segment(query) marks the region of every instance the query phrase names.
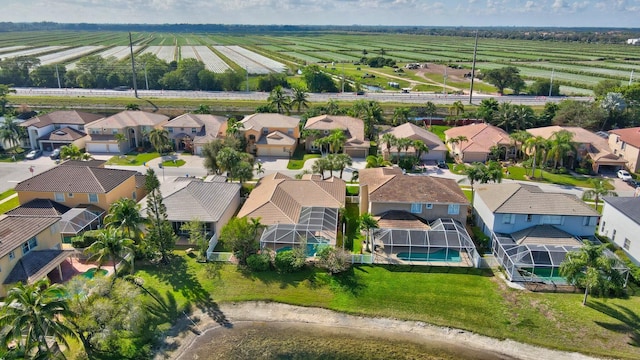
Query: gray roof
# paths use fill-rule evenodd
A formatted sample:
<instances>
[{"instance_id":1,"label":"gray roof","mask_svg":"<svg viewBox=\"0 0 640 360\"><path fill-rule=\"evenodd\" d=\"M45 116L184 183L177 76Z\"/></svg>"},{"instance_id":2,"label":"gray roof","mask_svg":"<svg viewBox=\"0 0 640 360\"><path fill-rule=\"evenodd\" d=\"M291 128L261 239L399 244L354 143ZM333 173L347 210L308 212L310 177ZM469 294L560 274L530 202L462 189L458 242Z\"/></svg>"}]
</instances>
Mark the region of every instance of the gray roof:
<instances>
[{"instance_id":1,"label":"gray roof","mask_svg":"<svg viewBox=\"0 0 640 360\"><path fill-rule=\"evenodd\" d=\"M20 282L26 283L43 268L50 263L55 261L57 263L73 254L74 251L50 249L48 250L38 250L30 252L19 260L13 268L5 280L3 284L12 284Z\"/></svg>"},{"instance_id":2,"label":"gray roof","mask_svg":"<svg viewBox=\"0 0 640 360\"><path fill-rule=\"evenodd\" d=\"M567 246L580 246L583 244L572 235L551 225L537 225L512 233L511 235L515 242L520 245L544 245Z\"/></svg>"},{"instance_id":3,"label":"gray roof","mask_svg":"<svg viewBox=\"0 0 640 360\"><path fill-rule=\"evenodd\" d=\"M185 187L165 197L163 202L167 209L167 216L170 221L189 221L196 218L204 222L218 222L232 202L234 198L239 196L240 189L240 185L236 183L192 181Z\"/></svg>"},{"instance_id":4,"label":"gray roof","mask_svg":"<svg viewBox=\"0 0 640 360\"><path fill-rule=\"evenodd\" d=\"M41 217L19 216L14 216L0 215L0 259L20 246L25 242L47 229L52 225L60 220L60 217Z\"/></svg>"},{"instance_id":5,"label":"gray roof","mask_svg":"<svg viewBox=\"0 0 640 360\"><path fill-rule=\"evenodd\" d=\"M599 213L578 198L572 194L543 192L538 186L515 183L507 183L503 184L481 184L476 186L475 192L475 196L483 201L493 213L545 215L586 216L599 216Z\"/></svg>"},{"instance_id":6,"label":"gray roof","mask_svg":"<svg viewBox=\"0 0 640 360\"><path fill-rule=\"evenodd\" d=\"M617 210L638 224L640 224L640 197L605 197L603 200Z\"/></svg>"},{"instance_id":7,"label":"gray roof","mask_svg":"<svg viewBox=\"0 0 640 360\"><path fill-rule=\"evenodd\" d=\"M70 208L64 205L49 199L34 199L24 204L23 204L16 208L7 212L6 215L17 216L28 216L51 217L59 217L70 210Z\"/></svg>"},{"instance_id":8,"label":"gray roof","mask_svg":"<svg viewBox=\"0 0 640 360\"><path fill-rule=\"evenodd\" d=\"M138 173L135 171L93 167L68 165L66 166L56 166L42 173L27 179L17 184L15 191L57 192L70 193L107 193Z\"/></svg>"}]
</instances>

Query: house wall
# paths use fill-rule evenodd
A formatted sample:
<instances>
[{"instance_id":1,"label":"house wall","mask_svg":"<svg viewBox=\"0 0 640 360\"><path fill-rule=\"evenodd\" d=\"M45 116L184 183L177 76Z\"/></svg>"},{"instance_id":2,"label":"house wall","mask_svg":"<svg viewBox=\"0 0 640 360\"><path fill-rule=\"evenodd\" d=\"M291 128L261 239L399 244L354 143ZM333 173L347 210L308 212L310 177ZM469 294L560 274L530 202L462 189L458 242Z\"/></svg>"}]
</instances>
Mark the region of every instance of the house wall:
<instances>
[{"instance_id":1,"label":"house wall","mask_svg":"<svg viewBox=\"0 0 640 360\"><path fill-rule=\"evenodd\" d=\"M288 157L294 153L295 149L295 145L290 146L280 145L275 145L257 144L256 146L257 152L257 156L263 156L284 157Z\"/></svg>"},{"instance_id":2,"label":"house wall","mask_svg":"<svg viewBox=\"0 0 640 360\"><path fill-rule=\"evenodd\" d=\"M448 208L449 204L443 204L433 203L432 209L427 209L423 202L420 213L414 213L414 215L418 216L428 221L433 221L440 218L452 218L466 224L468 205L464 204L460 205L458 214L448 214ZM387 203L377 202L370 202L368 210L373 215L380 215L391 210L399 210L411 213L411 203L395 203L391 202Z\"/></svg>"},{"instance_id":3,"label":"house wall","mask_svg":"<svg viewBox=\"0 0 640 360\"><path fill-rule=\"evenodd\" d=\"M241 203L240 192L239 188L236 193L218 222L214 224L215 226L215 233L219 236L220 231L236 213L240 207Z\"/></svg>"},{"instance_id":4,"label":"house wall","mask_svg":"<svg viewBox=\"0 0 640 360\"><path fill-rule=\"evenodd\" d=\"M55 224L36 235L37 245L33 250L45 250L55 248L61 246L61 237L59 231L59 223L55 223ZM14 259L10 259L8 254L1 258L0 259L0 284L3 284L5 280L13 268L24 255L22 251L22 244L12 251L15 255ZM7 295L7 291L11 288L11 285L2 285L0 288L0 297L3 297ZM29 240L25 238L25 242Z\"/></svg>"},{"instance_id":5,"label":"house wall","mask_svg":"<svg viewBox=\"0 0 640 360\"><path fill-rule=\"evenodd\" d=\"M344 149L344 153L345 153L353 158L364 158L368 157L369 149L365 147L345 147Z\"/></svg>"},{"instance_id":6,"label":"house wall","mask_svg":"<svg viewBox=\"0 0 640 360\"><path fill-rule=\"evenodd\" d=\"M619 140L619 136L615 134L610 134L608 140L609 146L613 153L628 161L627 166L630 171L634 172L638 172L640 164L640 149L627 143L623 141Z\"/></svg>"},{"instance_id":7,"label":"house wall","mask_svg":"<svg viewBox=\"0 0 640 360\"><path fill-rule=\"evenodd\" d=\"M599 233L609 238L626 253L635 264L640 266L640 237L636 234L640 234L640 225L612 206L605 202L600 222ZM625 239L629 239L629 246L625 249Z\"/></svg>"},{"instance_id":8,"label":"house wall","mask_svg":"<svg viewBox=\"0 0 640 360\"><path fill-rule=\"evenodd\" d=\"M487 153L471 152L463 152L462 155L462 161L466 163L480 162L484 163L487 159Z\"/></svg>"},{"instance_id":9,"label":"house wall","mask_svg":"<svg viewBox=\"0 0 640 360\"><path fill-rule=\"evenodd\" d=\"M476 193L473 200L473 206L474 212L476 216L475 219L476 224L487 236L491 236L491 231L493 230L493 226L495 219L495 215L489 208L485 203L481 197Z\"/></svg>"},{"instance_id":10,"label":"house wall","mask_svg":"<svg viewBox=\"0 0 640 360\"><path fill-rule=\"evenodd\" d=\"M52 123L51 125L45 126L41 128L38 128L34 126L27 126L27 132L29 137L29 141L31 148L39 148L43 150L37 140L38 138L50 133L54 130L54 126Z\"/></svg>"},{"instance_id":11,"label":"house wall","mask_svg":"<svg viewBox=\"0 0 640 360\"><path fill-rule=\"evenodd\" d=\"M528 228L536 225L540 225L543 215L531 215L531 221L527 221L529 215L523 214L515 214L515 219L513 224L507 224L503 223L504 215L503 213L496 213L494 218L493 229L494 232L505 233L510 234L514 232ZM583 225L585 220L585 216L563 216L562 224L554 225L557 228L575 236L590 236L595 234L595 225ZM597 223L597 216L589 217L594 219L590 222L593 224Z\"/></svg>"}]
</instances>

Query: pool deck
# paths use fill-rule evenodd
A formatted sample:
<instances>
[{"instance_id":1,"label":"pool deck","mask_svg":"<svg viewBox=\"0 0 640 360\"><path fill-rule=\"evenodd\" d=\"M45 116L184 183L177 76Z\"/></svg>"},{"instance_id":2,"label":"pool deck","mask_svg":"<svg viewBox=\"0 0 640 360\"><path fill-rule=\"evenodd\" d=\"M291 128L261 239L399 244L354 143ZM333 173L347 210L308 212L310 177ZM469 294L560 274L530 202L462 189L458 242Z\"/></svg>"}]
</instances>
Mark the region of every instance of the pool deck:
<instances>
[{"instance_id":1,"label":"pool deck","mask_svg":"<svg viewBox=\"0 0 640 360\"><path fill-rule=\"evenodd\" d=\"M462 252L458 255L460 255L460 262L436 261L415 261L405 260L398 258L396 254L392 253L387 253L382 250L374 252L374 263L379 264L409 265L436 266L463 267L473 267L473 263L466 252Z\"/></svg>"},{"instance_id":2,"label":"pool deck","mask_svg":"<svg viewBox=\"0 0 640 360\"><path fill-rule=\"evenodd\" d=\"M52 283L63 283L68 281L72 278L83 273L92 268L97 268L97 263L78 259L71 257L60 264L63 276L61 280L57 271L53 271L49 274L49 278ZM102 269L107 270L107 276L111 276L113 273L113 266L110 262L103 264Z\"/></svg>"}]
</instances>

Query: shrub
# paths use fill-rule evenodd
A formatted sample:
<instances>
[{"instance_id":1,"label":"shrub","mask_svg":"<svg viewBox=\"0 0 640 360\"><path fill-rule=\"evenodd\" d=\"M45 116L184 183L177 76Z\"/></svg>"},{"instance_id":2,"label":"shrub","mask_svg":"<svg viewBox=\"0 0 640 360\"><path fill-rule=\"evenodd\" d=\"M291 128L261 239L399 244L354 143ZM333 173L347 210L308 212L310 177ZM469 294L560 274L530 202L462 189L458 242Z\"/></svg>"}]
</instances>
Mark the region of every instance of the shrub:
<instances>
[{"instance_id":1,"label":"shrub","mask_svg":"<svg viewBox=\"0 0 640 360\"><path fill-rule=\"evenodd\" d=\"M303 268L306 258L303 252L302 257L300 255L301 252L295 250L288 250L277 253L275 257L275 265L278 270L284 273L290 273L298 271Z\"/></svg>"},{"instance_id":2,"label":"shrub","mask_svg":"<svg viewBox=\"0 0 640 360\"><path fill-rule=\"evenodd\" d=\"M72 240L72 246L75 248L84 248L88 247L98 240L99 234L101 234L102 230L90 230L85 232L81 235L73 237Z\"/></svg>"},{"instance_id":3,"label":"shrub","mask_svg":"<svg viewBox=\"0 0 640 360\"><path fill-rule=\"evenodd\" d=\"M262 272L266 271L270 269L270 256L266 252L261 254L256 254L250 255L247 259L247 265L250 270L256 272Z\"/></svg>"},{"instance_id":4,"label":"shrub","mask_svg":"<svg viewBox=\"0 0 640 360\"><path fill-rule=\"evenodd\" d=\"M331 274L337 274L348 270L352 266L351 259L351 254L344 250L337 248L327 246L320 249L318 253L319 258L316 264L319 267L327 270Z\"/></svg>"}]
</instances>

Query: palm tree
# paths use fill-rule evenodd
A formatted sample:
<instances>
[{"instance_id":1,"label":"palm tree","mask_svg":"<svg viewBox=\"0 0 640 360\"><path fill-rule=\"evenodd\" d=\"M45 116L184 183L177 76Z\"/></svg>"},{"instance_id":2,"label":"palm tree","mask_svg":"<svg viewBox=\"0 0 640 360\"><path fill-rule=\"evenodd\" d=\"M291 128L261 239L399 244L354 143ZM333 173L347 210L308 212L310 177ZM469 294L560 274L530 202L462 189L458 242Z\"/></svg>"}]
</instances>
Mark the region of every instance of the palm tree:
<instances>
[{"instance_id":1,"label":"palm tree","mask_svg":"<svg viewBox=\"0 0 640 360\"><path fill-rule=\"evenodd\" d=\"M468 141L468 138L466 136L462 135L459 136L450 138L447 141L448 144L451 145L451 149L455 157L456 153L456 145L458 145L462 143L463 142Z\"/></svg>"},{"instance_id":2,"label":"palm tree","mask_svg":"<svg viewBox=\"0 0 640 360\"><path fill-rule=\"evenodd\" d=\"M333 161L333 168L340 171L340 173L339 177L342 178L344 169L348 166L352 166L353 162L352 158L348 155L344 153L339 153L341 154L336 154Z\"/></svg>"},{"instance_id":3,"label":"palm tree","mask_svg":"<svg viewBox=\"0 0 640 360\"><path fill-rule=\"evenodd\" d=\"M104 220L107 227L113 227L121 230L123 235L127 238L135 240L139 239L141 232L140 225L144 223L145 219L140 215L140 206L134 199L124 198L120 198L120 199L111 204Z\"/></svg>"},{"instance_id":4,"label":"palm tree","mask_svg":"<svg viewBox=\"0 0 640 360\"><path fill-rule=\"evenodd\" d=\"M483 177L483 164L479 162L475 162L469 166L463 163L458 164L454 167L454 171L460 172L464 175L466 175L467 179L470 183L472 196L471 197L471 202L473 205L474 195L474 185L476 181L481 181Z\"/></svg>"},{"instance_id":5,"label":"palm tree","mask_svg":"<svg viewBox=\"0 0 640 360\"><path fill-rule=\"evenodd\" d=\"M396 147L398 148L398 152L402 151L400 150L405 150L405 156L409 155L408 154L408 150L413 144L413 140L409 138L401 138L396 141Z\"/></svg>"},{"instance_id":6,"label":"palm tree","mask_svg":"<svg viewBox=\"0 0 640 360\"><path fill-rule=\"evenodd\" d=\"M536 115L531 107L526 105L515 105L513 108L513 118L515 127L517 131L523 131L533 125L536 119Z\"/></svg>"},{"instance_id":7,"label":"palm tree","mask_svg":"<svg viewBox=\"0 0 640 360\"><path fill-rule=\"evenodd\" d=\"M481 176L480 183L486 183L492 181L492 182L501 183L503 176L503 169L501 164L497 161L488 161L487 165L482 164L481 169Z\"/></svg>"},{"instance_id":8,"label":"palm tree","mask_svg":"<svg viewBox=\"0 0 640 360\"><path fill-rule=\"evenodd\" d=\"M576 286L584 287L585 291L582 304L586 305L587 298L590 291L592 292L597 291L601 293L605 293L609 290L614 290L622 288L624 281L621 274L613 267L616 265L616 259L607 257L605 253L606 244L595 245L586 239L579 250L567 253L565 259L560 266L560 275L566 277L568 282Z\"/></svg>"},{"instance_id":9,"label":"palm tree","mask_svg":"<svg viewBox=\"0 0 640 360\"><path fill-rule=\"evenodd\" d=\"M235 119L237 118L233 117L232 117L228 119L227 124L227 128L225 132L227 136L234 136L240 132L240 130L244 129L244 126L242 122Z\"/></svg>"},{"instance_id":10,"label":"palm tree","mask_svg":"<svg viewBox=\"0 0 640 360\"><path fill-rule=\"evenodd\" d=\"M427 116L429 119L429 129L431 129L432 125L432 118L437 112L437 107L433 102L429 101L425 104L425 106L424 111Z\"/></svg>"},{"instance_id":11,"label":"palm tree","mask_svg":"<svg viewBox=\"0 0 640 360\"><path fill-rule=\"evenodd\" d=\"M393 133L388 132L383 134L381 138L381 142L384 143L387 150L387 155L390 160L391 155L390 151L391 147L395 145L397 140L397 139Z\"/></svg>"},{"instance_id":12,"label":"palm tree","mask_svg":"<svg viewBox=\"0 0 640 360\"><path fill-rule=\"evenodd\" d=\"M281 114L285 112L289 112L291 105L291 98L285 94L284 90L283 90L282 86L278 85L271 92L268 98L269 105L270 105L277 109L277 112Z\"/></svg>"},{"instance_id":13,"label":"palm tree","mask_svg":"<svg viewBox=\"0 0 640 360\"><path fill-rule=\"evenodd\" d=\"M535 178L535 172L538 161L539 158L543 164L546 156L545 152L548 147L549 142L541 136L536 137L531 137L526 140L524 144L525 151L530 155L528 156L533 157L532 164L532 178ZM541 171L541 177L542 175L542 169Z\"/></svg>"},{"instance_id":14,"label":"palm tree","mask_svg":"<svg viewBox=\"0 0 640 360\"><path fill-rule=\"evenodd\" d=\"M11 93L16 93L15 89L11 88L12 85L10 85L0 84L0 115L4 115L5 114L6 106L8 103L7 95Z\"/></svg>"},{"instance_id":15,"label":"palm tree","mask_svg":"<svg viewBox=\"0 0 640 360\"><path fill-rule=\"evenodd\" d=\"M193 112L195 114L210 114L212 113L210 108L208 105L202 104L200 105L199 105L198 109Z\"/></svg>"},{"instance_id":16,"label":"palm tree","mask_svg":"<svg viewBox=\"0 0 640 360\"><path fill-rule=\"evenodd\" d=\"M295 105L298 113L300 113L302 107L306 109L309 108L309 104L308 95L305 88L301 87L293 87L293 96L290 101L290 105L293 106Z\"/></svg>"},{"instance_id":17,"label":"palm tree","mask_svg":"<svg viewBox=\"0 0 640 360\"><path fill-rule=\"evenodd\" d=\"M75 145L74 144L71 144L63 146L60 149L60 158L63 159L68 160L66 159L73 160L79 160L82 158L83 154L81 150Z\"/></svg>"},{"instance_id":18,"label":"palm tree","mask_svg":"<svg viewBox=\"0 0 640 360\"><path fill-rule=\"evenodd\" d=\"M616 192L608 189L607 186L611 182L607 179L595 178L591 178L587 181L594 187L591 189L585 190L583 194L583 200L587 201L594 200L595 204L596 211L598 211L598 204L600 199L605 196L619 196Z\"/></svg>"},{"instance_id":19,"label":"palm tree","mask_svg":"<svg viewBox=\"0 0 640 360\"><path fill-rule=\"evenodd\" d=\"M345 134L343 130L339 129L334 129L331 133L327 138L327 142L328 141L332 151L335 154L341 151L347 139Z\"/></svg>"},{"instance_id":20,"label":"palm tree","mask_svg":"<svg viewBox=\"0 0 640 360\"><path fill-rule=\"evenodd\" d=\"M154 129L149 132L149 140L151 144L158 153L162 154L164 150L168 148L170 142L168 130L164 129Z\"/></svg>"},{"instance_id":21,"label":"palm tree","mask_svg":"<svg viewBox=\"0 0 640 360\"><path fill-rule=\"evenodd\" d=\"M429 152L429 147L421 140L415 140L414 139L412 147L413 146L415 151L416 157L417 157L419 161L423 153L424 154L425 154Z\"/></svg>"},{"instance_id":22,"label":"palm tree","mask_svg":"<svg viewBox=\"0 0 640 360\"><path fill-rule=\"evenodd\" d=\"M258 176L259 176L265 173L265 168L264 170L263 164L261 161L257 161L255 164L255 171Z\"/></svg>"},{"instance_id":23,"label":"palm tree","mask_svg":"<svg viewBox=\"0 0 640 360\"><path fill-rule=\"evenodd\" d=\"M50 285L47 277L29 285L18 283L10 290L4 300L5 305L0 316L0 337L0 341L8 348L9 344L13 343L24 352L24 358L43 359L55 358L59 342L69 347L67 339L77 337L74 331L64 322L73 315L69 308L66 288L59 284ZM54 340L53 346L49 345L51 340Z\"/></svg>"},{"instance_id":24,"label":"palm tree","mask_svg":"<svg viewBox=\"0 0 640 360\"><path fill-rule=\"evenodd\" d=\"M365 251L370 252L372 251L370 246L371 230L379 227L378 222L373 217L370 213L365 213L360 216L360 227L366 231L366 247Z\"/></svg>"},{"instance_id":25,"label":"palm tree","mask_svg":"<svg viewBox=\"0 0 640 360\"><path fill-rule=\"evenodd\" d=\"M325 178L324 171L332 169L332 165L329 160L325 157L324 158L320 158L315 161L312 166L312 173L316 174L316 173L321 175L322 179L324 180Z\"/></svg>"},{"instance_id":26,"label":"palm tree","mask_svg":"<svg viewBox=\"0 0 640 360\"><path fill-rule=\"evenodd\" d=\"M16 122L14 118L10 116L6 116L3 123L0 126L0 140L1 140L9 144L13 147L20 145L20 141L24 138L25 128L21 127L18 122Z\"/></svg>"},{"instance_id":27,"label":"palm tree","mask_svg":"<svg viewBox=\"0 0 640 360\"><path fill-rule=\"evenodd\" d=\"M116 133L114 136L114 138L118 144L119 149L122 154L122 144L127 141L127 139L125 135L121 133Z\"/></svg>"},{"instance_id":28,"label":"palm tree","mask_svg":"<svg viewBox=\"0 0 640 360\"><path fill-rule=\"evenodd\" d=\"M392 163L387 160L382 157L384 156L369 155L366 159L366 168L372 168L390 166L391 164Z\"/></svg>"},{"instance_id":29,"label":"palm tree","mask_svg":"<svg viewBox=\"0 0 640 360\"><path fill-rule=\"evenodd\" d=\"M513 145L516 150L516 158L519 158L520 153L523 152L524 145L527 139L531 138L532 136L530 133L525 130L520 130L510 134L511 141L512 140L513 141Z\"/></svg>"},{"instance_id":30,"label":"palm tree","mask_svg":"<svg viewBox=\"0 0 640 360\"><path fill-rule=\"evenodd\" d=\"M321 154L323 154L325 149L325 146L330 144L330 138L327 136L323 137L322 137L314 139L313 144L316 147L320 149Z\"/></svg>"},{"instance_id":31,"label":"palm tree","mask_svg":"<svg viewBox=\"0 0 640 360\"><path fill-rule=\"evenodd\" d=\"M122 237L114 227L103 229L99 235L97 240L85 250L85 251L91 255L89 259L94 259L98 261L98 268L101 268L104 263L109 260L113 261L114 273L114 279L118 276L117 263L122 261L127 265L132 265L133 261L133 251L132 247L134 243L131 239Z\"/></svg>"},{"instance_id":32,"label":"palm tree","mask_svg":"<svg viewBox=\"0 0 640 360\"><path fill-rule=\"evenodd\" d=\"M548 156L552 157L554 161L554 169L556 169L559 162L563 167L563 162L565 157L570 153L575 151L575 146L572 140L574 134L566 130L560 130L560 131L553 133L550 140L550 144L548 154Z\"/></svg>"},{"instance_id":33,"label":"palm tree","mask_svg":"<svg viewBox=\"0 0 640 360\"><path fill-rule=\"evenodd\" d=\"M449 110L450 114L456 116L456 118L465 111L464 104L463 105L462 101L459 100L454 102Z\"/></svg>"},{"instance_id":34,"label":"palm tree","mask_svg":"<svg viewBox=\"0 0 640 360\"><path fill-rule=\"evenodd\" d=\"M394 109L394 111L392 121L393 125L395 126L406 123L413 115L413 110L407 107L398 107Z\"/></svg>"}]
</instances>

